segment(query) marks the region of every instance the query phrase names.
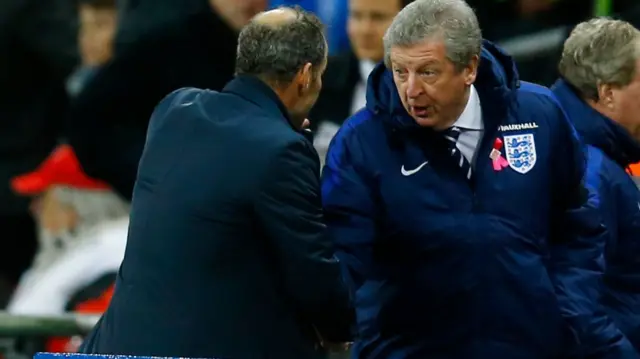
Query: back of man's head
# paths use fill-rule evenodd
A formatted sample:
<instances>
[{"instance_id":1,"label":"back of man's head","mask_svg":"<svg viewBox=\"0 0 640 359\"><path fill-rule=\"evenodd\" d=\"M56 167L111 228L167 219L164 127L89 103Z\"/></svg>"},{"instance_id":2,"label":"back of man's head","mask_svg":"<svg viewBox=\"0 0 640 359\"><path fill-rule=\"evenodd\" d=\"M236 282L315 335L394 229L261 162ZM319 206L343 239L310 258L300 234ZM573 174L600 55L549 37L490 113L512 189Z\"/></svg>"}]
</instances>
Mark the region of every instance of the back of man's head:
<instances>
[{"instance_id":1,"label":"back of man's head","mask_svg":"<svg viewBox=\"0 0 640 359\"><path fill-rule=\"evenodd\" d=\"M306 64L310 63L314 69L320 69L325 60L327 52L327 44L324 34L324 27L318 17L299 8L281 8L258 14L241 31L239 35L236 62L236 74L254 75L272 84L285 85L291 82L297 74Z\"/></svg>"},{"instance_id":2,"label":"back of man's head","mask_svg":"<svg viewBox=\"0 0 640 359\"><path fill-rule=\"evenodd\" d=\"M640 142L640 72L640 31L628 22L604 18L597 18L578 24L565 42L562 56L559 65L559 71L561 75L579 94L591 107L609 119L617 123L628 131L631 136Z\"/></svg>"},{"instance_id":3,"label":"back of man's head","mask_svg":"<svg viewBox=\"0 0 640 359\"><path fill-rule=\"evenodd\" d=\"M565 43L559 66L559 71L563 78L575 87L585 99L599 100L598 86L602 84L623 87L631 83L636 74L636 64L640 57L640 31L628 22L604 18L595 18L577 25Z\"/></svg>"}]
</instances>

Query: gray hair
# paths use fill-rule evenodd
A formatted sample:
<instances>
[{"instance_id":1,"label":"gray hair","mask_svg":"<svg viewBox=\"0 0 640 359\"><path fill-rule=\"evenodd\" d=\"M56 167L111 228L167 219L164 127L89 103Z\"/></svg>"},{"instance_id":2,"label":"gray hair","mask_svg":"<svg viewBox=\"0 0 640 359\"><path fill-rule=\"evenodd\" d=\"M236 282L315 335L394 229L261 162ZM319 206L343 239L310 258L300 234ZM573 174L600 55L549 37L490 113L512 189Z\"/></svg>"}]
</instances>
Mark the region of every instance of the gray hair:
<instances>
[{"instance_id":1,"label":"gray hair","mask_svg":"<svg viewBox=\"0 0 640 359\"><path fill-rule=\"evenodd\" d=\"M584 98L598 100L598 85L606 84L623 87L631 83L636 73L636 63L640 56L640 31L628 22L603 18L595 18L588 21L578 24L565 42L561 59L559 63L559 71L563 78L577 89Z\"/></svg>"},{"instance_id":2,"label":"gray hair","mask_svg":"<svg viewBox=\"0 0 640 359\"><path fill-rule=\"evenodd\" d=\"M390 68L390 51L392 47L403 47L412 46L431 38L441 38L444 42L448 59L455 65L456 69L460 70L467 66L475 56L479 56L482 44L482 34L476 15L471 7L464 0L416 0L399 12L384 35L385 63Z\"/></svg>"},{"instance_id":3,"label":"gray hair","mask_svg":"<svg viewBox=\"0 0 640 359\"><path fill-rule=\"evenodd\" d=\"M307 63L311 63L314 68L318 67L324 62L327 52L327 44L324 34L324 26L317 16L297 8L281 8L296 12L296 20L276 25L266 24L253 20L241 30L239 35L236 60L236 74L244 74L255 75L269 81L279 84L290 83L296 75Z\"/></svg>"}]
</instances>

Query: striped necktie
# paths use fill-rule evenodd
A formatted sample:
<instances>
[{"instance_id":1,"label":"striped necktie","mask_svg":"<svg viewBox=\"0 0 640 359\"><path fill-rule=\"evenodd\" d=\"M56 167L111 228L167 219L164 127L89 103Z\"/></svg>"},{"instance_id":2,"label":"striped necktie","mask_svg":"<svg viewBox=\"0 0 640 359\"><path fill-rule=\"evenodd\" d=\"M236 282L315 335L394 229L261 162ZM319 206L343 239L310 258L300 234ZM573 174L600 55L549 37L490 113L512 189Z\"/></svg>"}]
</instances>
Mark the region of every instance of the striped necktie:
<instances>
[{"instance_id":1,"label":"striped necktie","mask_svg":"<svg viewBox=\"0 0 640 359\"><path fill-rule=\"evenodd\" d=\"M449 152L451 156L461 169L465 175L467 179L471 179L472 173L472 168L469 162L462 153L457 147L458 138L461 133L461 129L457 127L453 127L444 131L444 136L448 143Z\"/></svg>"}]
</instances>

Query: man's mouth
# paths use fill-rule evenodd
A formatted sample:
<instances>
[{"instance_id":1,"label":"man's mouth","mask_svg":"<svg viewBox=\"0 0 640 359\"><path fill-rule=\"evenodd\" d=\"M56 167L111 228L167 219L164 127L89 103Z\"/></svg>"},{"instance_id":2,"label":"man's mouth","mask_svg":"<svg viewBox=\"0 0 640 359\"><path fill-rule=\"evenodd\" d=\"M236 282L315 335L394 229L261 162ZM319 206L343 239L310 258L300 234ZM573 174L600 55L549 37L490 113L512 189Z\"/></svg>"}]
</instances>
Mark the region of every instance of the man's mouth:
<instances>
[{"instance_id":1,"label":"man's mouth","mask_svg":"<svg viewBox=\"0 0 640 359\"><path fill-rule=\"evenodd\" d=\"M429 106L412 106L414 105L410 106L410 111L414 116L418 117L425 118L429 116Z\"/></svg>"}]
</instances>

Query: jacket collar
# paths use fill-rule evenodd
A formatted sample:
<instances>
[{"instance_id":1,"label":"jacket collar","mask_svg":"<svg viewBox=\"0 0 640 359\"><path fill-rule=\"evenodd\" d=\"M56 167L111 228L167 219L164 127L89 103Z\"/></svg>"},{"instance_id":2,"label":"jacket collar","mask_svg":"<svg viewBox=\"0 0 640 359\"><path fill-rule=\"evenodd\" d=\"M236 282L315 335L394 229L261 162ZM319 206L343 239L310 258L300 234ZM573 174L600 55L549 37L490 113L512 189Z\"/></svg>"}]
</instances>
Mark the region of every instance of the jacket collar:
<instances>
[{"instance_id":1,"label":"jacket collar","mask_svg":"<svg viewBox=\"0 0 640 359\"><path fill-rule=\"evenodd\" d=\"M584 101L567 81L560 79L552 86L552 90L560 102L577 131L587 145L591 145L600 149L609 157L620 165L625 168L631 164L640 161L640 144L623 127L595 110Z\"/></svg>"},{"instance_id":2,"label":"jacket collar","mask_svg":"<svg viewBox=\"0 0 640 359\"><path fill-rule=\"evenodd\" d=\"M283 118L294 130L299 131L293 126L287 109L272 88L261 80L254 76L246 75L238 75L223 88L222 92L232 93L244 98L244 99L253 103L277 117Z\"/></svg>"}]
</instances>

